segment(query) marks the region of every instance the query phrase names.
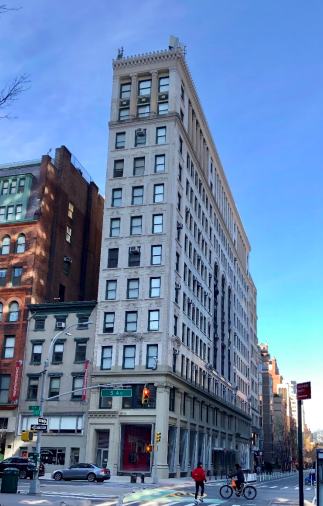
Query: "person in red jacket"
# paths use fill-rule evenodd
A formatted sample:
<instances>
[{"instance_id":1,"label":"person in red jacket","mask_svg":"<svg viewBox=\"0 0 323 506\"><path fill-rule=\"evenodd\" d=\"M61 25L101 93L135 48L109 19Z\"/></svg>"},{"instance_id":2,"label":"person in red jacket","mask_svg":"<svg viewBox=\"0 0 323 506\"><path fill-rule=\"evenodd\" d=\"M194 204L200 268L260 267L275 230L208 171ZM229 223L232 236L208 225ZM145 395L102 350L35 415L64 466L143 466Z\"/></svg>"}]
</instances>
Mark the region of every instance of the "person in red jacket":
<instances>
[{"instance_id":1,"label":"person in red jacket","mask_svg":"<svg viewBox=\"0 0 323 506\"><path fill-rule=\"evenodd\" d=\"M197 466L192 472L192 478L194 479L196 488L195 495L195 504L198 504L197 495L198 497L199 488L201 488L200 501L204 502L203 498L204 492L204 482L207 482L204 469L202 467L202 462L198 462Z\"/></svg>"}]
</instances>

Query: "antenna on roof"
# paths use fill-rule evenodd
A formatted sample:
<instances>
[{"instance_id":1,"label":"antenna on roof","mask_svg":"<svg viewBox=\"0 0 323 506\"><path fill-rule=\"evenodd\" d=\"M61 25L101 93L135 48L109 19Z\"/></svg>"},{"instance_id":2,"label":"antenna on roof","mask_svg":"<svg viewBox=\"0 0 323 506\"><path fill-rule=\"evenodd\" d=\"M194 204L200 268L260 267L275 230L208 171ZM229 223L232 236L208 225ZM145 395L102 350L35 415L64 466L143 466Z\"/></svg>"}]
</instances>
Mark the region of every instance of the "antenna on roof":
<instances>
[{"instance_id":1,"label":"antenna on roof","mask_svg":"<svg viewBox=\"0 0 323 506\"><path fill-rule=\"evenodd\" d=\"M118 47L118 52L117 59L122 59L123 57L123 45L120 50Z\"/></svg>"},{"instance_id":2,"label":"antenna on roof","mask_svg":"<svg viewBox=\"0 0 323 506\"><path fill-rule=\"evenodd\" d=\"M179 48L182 50L184 56L186 56L187 52L186 47L183 43L179 41L179 38L171 35L169 39L169 50L175 50Z\"/></svg>"}]
</instances>

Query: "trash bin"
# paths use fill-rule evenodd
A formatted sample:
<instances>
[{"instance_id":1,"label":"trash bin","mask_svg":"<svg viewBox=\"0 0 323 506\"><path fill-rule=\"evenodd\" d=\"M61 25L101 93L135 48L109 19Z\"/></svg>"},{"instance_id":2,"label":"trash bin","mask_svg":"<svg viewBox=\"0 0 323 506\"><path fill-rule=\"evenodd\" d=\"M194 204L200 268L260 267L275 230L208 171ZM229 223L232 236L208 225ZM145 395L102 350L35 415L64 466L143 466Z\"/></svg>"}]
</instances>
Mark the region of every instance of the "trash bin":
<instances>
[{"instance_id":1,"label":"trash bin","mask_svg":"<svg viewBox=\"0 0 323 506\"><path fill-rule=\"evenodd\" d=\"M136 483L137 481L137 474L133 473L131 475L131 483Z\"/></svg>"},{"instance_id":2,"label":"trash bin","mask_svg":"<svg viewBox=\"0 0 323 506\"><path fill-rule=\"evenodd\" d=\"M17 493L18 483L19 474L19 470L15 468L7 468L3 470L1 489L1 493Z\"/></svg>"}]
</instances>

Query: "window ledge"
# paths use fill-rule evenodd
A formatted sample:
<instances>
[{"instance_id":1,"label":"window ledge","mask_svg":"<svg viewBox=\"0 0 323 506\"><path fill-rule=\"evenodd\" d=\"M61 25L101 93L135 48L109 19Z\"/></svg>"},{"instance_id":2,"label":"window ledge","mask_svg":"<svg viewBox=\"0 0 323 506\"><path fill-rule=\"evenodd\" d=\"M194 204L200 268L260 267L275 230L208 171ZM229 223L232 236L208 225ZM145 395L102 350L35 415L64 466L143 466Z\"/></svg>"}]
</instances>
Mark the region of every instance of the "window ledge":
<instances>
[{"instance_id":1,"label":"window ledge","mask_svg":"<svg viewBox=\"0 0 323 506\"><path fill-rule=\"evenodd\" d=\"M74 361L74 364L82 364L86 362L87 361L84 360L80 361Z\"/></svg>"}]
</instances>

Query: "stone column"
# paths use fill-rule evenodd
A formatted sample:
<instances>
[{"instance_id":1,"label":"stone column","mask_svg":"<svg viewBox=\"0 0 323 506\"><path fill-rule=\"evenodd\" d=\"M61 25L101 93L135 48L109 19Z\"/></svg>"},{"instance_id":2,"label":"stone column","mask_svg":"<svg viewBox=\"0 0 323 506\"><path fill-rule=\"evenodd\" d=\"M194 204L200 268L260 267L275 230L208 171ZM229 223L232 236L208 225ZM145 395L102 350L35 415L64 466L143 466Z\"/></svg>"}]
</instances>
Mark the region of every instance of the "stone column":
<instances>
[{"instance_id":1,"label":"stone column","mask_svg":"<svg viewBox=\"0 0 323 506\"><path fill-rule=\"evenodd\" d=\"M203 171L204 169L203 165L204 163L204 143L203 134L201 130L200 141L200 161L202 168Z\"/></svg>"},{"instance_id":2,"label":"stone column","mask_svg":"<svg viewBox=\"0 0 323 506\"><path fill-rule=\"evenodd\" d=\"M200 139L201 133L199 125L197 125L196 132L196 154L199 161L200 159Z\"/></svg>"},{"instance_id":3,"label":"stone column","mask_svg":"<svg viewBox=\"0 0 323 506\"><path fill-rule=\"evenodd\" d=\"M169 83L168 102L169 106L168 107L169 112L178 112L179 114L179 106L177 110L177 99L179 80L178 75L178 71L176 67L169 69Z\"/></svg>"},{"instance_id":4,"label":"stone column","mask_svg":"<svg viewBox=\"0 0 323 506\"><path fill-rule=\"evenodd\" d=\"M136 116L137 110L137 95L138 91L137 90L137 75L138 74L135 73L131 74L131 88L130 107L130 117L132 116Z\"/></svg>"},{"instance_id":5,"label":"stone column","mask_svg":"<svg viewBox=\"0 0 323 506\"><path fill-rule=\"evenodd\" d=\"M110 115L110 121L117 121L118 119L119 98L119 86L120 78L116 76L115 75L113 79L112 92L111 110Z\"/></svg>"},{"instance_id":6,"label":"stone column","mask_svg":"<svg viewBox=\"0 0 323 506\"><path fill-rule=\"evenodd\" d=\"M157 384L157 395L156 402L157 400L156 419L156 431L161 432L161 440L158 445L157 460L157 473L159 478L169 478L169 470L167 462L168 452L168 437L169 415L169 401L170 387L163 384L161 385Z\"/></svg>"},{"instance_id":7,"label":"stone column","mask_svg":"<svg viewBox=\"0 0 323 506\"><path fill-rule=\"evenodd\" d=\"M196 150L196 138L197 130L196 117L194 113L193 112L192 129L192 138L193 148L195 152Z\"/></svg>"},{"instance_id":8,"label":"stone column","mask_svg":"<svg viewBox=\"0 0 323 506\"><path fill-rule=\"evenodd\" d=\"M154 70L150 72L150 73L152 77L151 96L150 101L150 111L156 114L157 114L157 104L158 84L158 79L157 74L158 74L157 70Z\"/></svg>"},{"instance_id":9,"label":"stone column","mask_svg":"<svg viewBox=\"0 0 323 506\"><path fill-rule=\"evenodd\" d=\"M192 122L192 114L193 116L192 106L190 102L189 103L188 120L188 135L192 143L192 140Z\"/></svg>"}]
</instances>

